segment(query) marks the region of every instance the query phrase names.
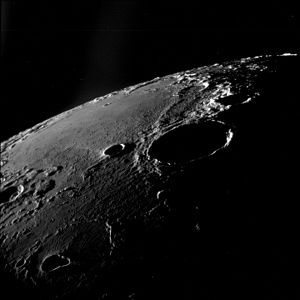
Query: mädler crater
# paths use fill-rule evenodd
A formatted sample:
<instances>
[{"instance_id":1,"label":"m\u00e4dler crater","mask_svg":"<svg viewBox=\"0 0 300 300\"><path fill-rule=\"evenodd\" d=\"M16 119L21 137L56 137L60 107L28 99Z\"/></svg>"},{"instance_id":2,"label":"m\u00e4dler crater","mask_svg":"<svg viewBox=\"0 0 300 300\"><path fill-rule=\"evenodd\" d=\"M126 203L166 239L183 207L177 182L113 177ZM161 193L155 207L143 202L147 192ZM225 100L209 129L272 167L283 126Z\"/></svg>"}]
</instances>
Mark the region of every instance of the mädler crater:
<instances>
[{"instance_id":1,"label":"m\u00e4dler crater","mask_svg":"<svg viewBox=\"0 0 300 300\"><path fill-rule=\"evenodd\" d=\"M299 264L298 253L300 249L295 240L299 233L299 223L296 206L298 179L294 170L299 162L299 116L298 70L299 56L287 53L280 55L255 56L201 67L153 79L98 98L62 113L16 135L1 143L0 258L1 280L11 298L28 297L35 299L139 299L186 299L257 298L257 294L272 297L272 286L276 285L279 298L293 297L297 290L291 282L299 282L299 276L291 271Z\"/></svg>"}]
</instances>

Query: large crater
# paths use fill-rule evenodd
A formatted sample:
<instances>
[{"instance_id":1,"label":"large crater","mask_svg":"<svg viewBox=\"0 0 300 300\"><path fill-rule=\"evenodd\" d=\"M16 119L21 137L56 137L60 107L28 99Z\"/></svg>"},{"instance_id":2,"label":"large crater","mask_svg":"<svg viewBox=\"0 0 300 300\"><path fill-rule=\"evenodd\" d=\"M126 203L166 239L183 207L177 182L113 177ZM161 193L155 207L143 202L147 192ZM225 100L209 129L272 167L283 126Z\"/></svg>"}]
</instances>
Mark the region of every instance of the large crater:
<instances>
[{"instance_id":1,"label":"large crater","mask_svg":"<svg viewBox=\"0 0 300 300\"><path fill-rule=\"evenodd\" d=\"M154 158L162 162L171 163L181 163L190 161L213 154L217 150L225 146L228 141L228 136L229 130L227 126L221 123L213 121L208 121L204 123L184 125L176 128L159 137L158 139L154 141L149 149L148 153L151 158Z\"/></svg>"}]
</instances>

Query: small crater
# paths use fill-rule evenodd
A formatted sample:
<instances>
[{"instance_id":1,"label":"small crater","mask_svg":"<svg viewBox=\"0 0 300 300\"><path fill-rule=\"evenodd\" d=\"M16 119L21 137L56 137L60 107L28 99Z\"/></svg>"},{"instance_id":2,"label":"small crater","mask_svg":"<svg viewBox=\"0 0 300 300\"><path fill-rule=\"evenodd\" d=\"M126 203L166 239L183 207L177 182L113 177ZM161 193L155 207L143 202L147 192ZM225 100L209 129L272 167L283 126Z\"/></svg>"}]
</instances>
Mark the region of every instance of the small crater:
<instances>
[{"instance_id":1,"label":"small crater","mask_svg":"<svg viewBox=\"0 0 300 300\"><path fill-rule=\"evenodd\" d=\"M17 196L21 195L23 193L25 189L23 185L19 185L18 188L18 192Z\"/></svg>"},{"instance_id":2,"label":"small crater","mask_svg":"<svg viewBox=\"0 0 300 300\"><path fill-rule=\"evenodd\" d=\"M23 258L21 258L16 262L15 267L16 268L18 269L22 267L26 264L26 260Z\"/></svg>"},{"instance_id":3,"label":"small crater","mask_svg":"<svg viewBox=\"0 0 300 300\"><path fill-rule=\"evenodd\" d=\"M171 163L181 163L193 160L213 154L214 152L228 144L228 127L220 122L209 121L204 123L184 125L166 133L153 142L148 151L149 156L162 162Z\"/></svg>"},{"instance_id":4,"label":"small crater","mask_svg":"<svg viewBox=\"0 0 300 300\"><path fill-rule=\"evenodd\" d=\"M216 101L221 104L226 105L234 105L243 104L249 97L243 94L235 94L237 95L232 95L225 97L217 99Z\"/></svg>"},{"instance_id":5,"label":"small crater","mask_svg":"<svg viewBox=\"0 0 300 300\"><path fill-rule=\"evenodd\" d=\"M9 202L13 197L18 195L18 191L19 191L18 187L14 186L11 186L0 192L0 204L3 203Z\"/></svg>"},{"instance_id":6,"label":"small crater","mask_svg":"<svg viewBox=\"0 0 300 300\"><path fill-rule=\"evenodd\" d=\"M69 265L70 263L70 259L60 255L56 254L48 256L47 256L43 261L41 265L41 270L44 272L51 272L58 269Z\"/></svg>"},{"instance_id":7,"label":"small crater","mask_svg":"<svg viewBox=\"0 0 300 300\"><path fill-rule=\"evenodd\" d=\"M104 151L104 154L110 156L114 156L120 153L125 149L125 145L123 144L118 144L111 146Z\"/></svg>"},{"instance_id":8,"label":"small crater","mask_svg":"<svg viewBox=\"0 0 300 300\"><path fill-rule=\"evenodd\" d=\"M159 191L157 193L157 199L159 200L167 198L166 197L166 192L163 190Z\"/></svg>"},{"instance_id":9,"label":"small crater","mask_svg":"<svg viewBox=\"0 0 300 300\"><path fill-rule=\"evenodd\" d=\"M104 150L104 155L111 156L109 157L114 157L119 155L122 154L122 155L128 153L135 148L134 144L116 144L114 145L113 145Z\"/></svg>"},{"instance_id":10,"label":"small crater","mask_svg":"<svg viewBox=\"0 0 300 300\"><path fill-rule=\"evenodd\" d=\"M108 106L112 103L106 103L102 106L104 107Z\"/></svg>"}]
</instances>

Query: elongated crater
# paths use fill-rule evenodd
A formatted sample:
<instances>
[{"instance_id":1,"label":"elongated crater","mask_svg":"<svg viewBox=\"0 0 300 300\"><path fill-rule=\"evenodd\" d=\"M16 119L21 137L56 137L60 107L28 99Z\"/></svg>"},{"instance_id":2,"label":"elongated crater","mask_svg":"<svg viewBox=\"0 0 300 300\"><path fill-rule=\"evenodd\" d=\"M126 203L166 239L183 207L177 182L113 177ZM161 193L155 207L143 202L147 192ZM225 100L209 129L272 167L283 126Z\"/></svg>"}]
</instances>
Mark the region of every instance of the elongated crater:
<instances>
[{"instance_id":1,"label":"elongated crater","mask_svg":"<svg viewBox=\"0 0 300 300\"><path fill-rule=\"evenodd\" d=\"M204 123L184 125L182 126L170 131L163 135L153 142L149 149L148 153L151 158L154 158L162 162L170 162L176 163L185 162L193 160L213 154L214 152L228 143L228 127L224 124L212 121L208 121Z\"/></svg>"},{"instance_id":2,"label":"elongated crater","mask_svg":"<svg viewBox=\"0 0 300 300\"><path fill-rule=\"evenodd\" d=\"M41 267L42 271L46 272L50 272L55 270L66 266L70 264L70 260L69 259L57 254L56 254L46 257L43 261Z\"/></svg>"}]
</instances>

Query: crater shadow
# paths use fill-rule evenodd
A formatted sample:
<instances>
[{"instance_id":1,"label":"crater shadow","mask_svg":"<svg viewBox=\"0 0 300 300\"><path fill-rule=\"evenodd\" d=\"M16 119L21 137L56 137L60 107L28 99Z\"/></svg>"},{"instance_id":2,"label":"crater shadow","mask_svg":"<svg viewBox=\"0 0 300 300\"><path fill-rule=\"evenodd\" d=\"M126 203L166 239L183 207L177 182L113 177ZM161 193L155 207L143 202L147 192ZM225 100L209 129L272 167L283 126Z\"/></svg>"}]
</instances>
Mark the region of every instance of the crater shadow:
<instances>
[{"instance_id":1,"label":"crater shadow","mask_svg":"<svg viewBox=\"0 0 300 300\"><path fill-rule=\"evenodd\" d=\"M41 265L41 270L45 272L50 272L66 266L70 264L70 260L62 256L55 254L50 256L49 256L44 259Z\"/></svg>"},{"instance_id":2,"label":"crater shadow","mask_svg":"<svg viewBox=\"0 0 300 300\"><path fill-rule=\"evenodd\" d=\"M218 122L210 121L199 124L190 124L179 127L167 133L155 140L149 149L148 153L151 158L154 158L162 162L181 163L187 162L199 158L207 156L211 154L226 144L228 128L227 126Z\"/></svg>"},{"instance_id":3,"label":"crater shadow","mask_svg":"<svg viewBox=\"0 0 300 300\"><path fill-rule=\"evenodd\" d=\"M104 150L104 155L106 155L110 157L115 157L120 156L126 154L127 154L132 151L135 147L135 144L133 143L124 144L120 143L121 144L116 144L112 145Z\"/></svg>"},{"instance_id":4,"label":"crater shadow","mask_svg":"<svg viewBox=\"0 0 300 300\"><path fill-rule=\"evenodd\" d=\"M217 100L216 101L224 105L236 105L241 104L247 100L250 97L245 94L234 94L236 95L231 95L226 97L220 98Z\"/></svg>"},{"instance_id":5,"label":"crater shadow","mask_svg":"<svg viewBox=\"0 0 300 300\"><path fill-rule=\"evenodd\" d=\"M1 192L0 193L0 204L8 202L12 199L13 195L17 195L18 191L18 188L14 186L12 186L7 188Z\"/></svg>"}]
</instances>

